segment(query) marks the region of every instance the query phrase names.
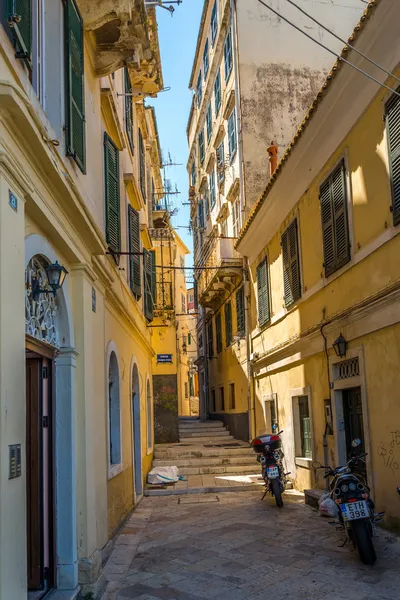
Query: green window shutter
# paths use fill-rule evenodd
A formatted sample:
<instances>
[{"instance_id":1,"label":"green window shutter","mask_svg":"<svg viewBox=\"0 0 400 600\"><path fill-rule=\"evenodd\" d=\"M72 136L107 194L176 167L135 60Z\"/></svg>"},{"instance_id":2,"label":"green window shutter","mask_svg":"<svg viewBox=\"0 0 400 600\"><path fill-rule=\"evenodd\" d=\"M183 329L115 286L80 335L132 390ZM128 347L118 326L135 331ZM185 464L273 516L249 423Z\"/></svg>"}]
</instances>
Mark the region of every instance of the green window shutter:
<instances>
[{"instance_id":1,"label":"green window shutter","mask_svg":"<svg viewBox=\"0 0 400 600\"><path fill-rule=\"evenodd\" d=\"M145 158L145 154L144 143L141 131L139 128L139 170L140 186L144 201L146 204L146 185L145 181L146 177Z\"/></svg>"},{"instance_id":2,"label":"green window shutter","mask_svg":"<svg viewBox=\"0 0 400 600\"><path fill-rule=\"evenodd\" d=\"M139 214L130 204L128 207L128 222L129 244L129 252L134 254L130 254L129 259L130 281L130 287L134 295L139 299L141 295L141 276L140 267L141 263L139 254L140 252L140 225Z\"/></svg>"},{"instance_id":3,"label":"green window shutter","mask_svg":"<svg viewBox=\"0 0 400 600\"><path fill-rule=\"evenodd\" d=\"M6 0L6 8L8 24L13 31L17 52L15 57L30 61L32 48L32 0Z\"/></svg>"},{"instance_id":4,"label":"green window shutter","mask_svg":"<svg viewBox=\"0 0 400 600\"><path fill-rule=\"evenodd\" d=\"M217 353L220 353L222 350L222 328L221 317L221 313L217 313L219 314L216 317L216 339Z\"/></svg>"},{"instance_id":5,"label":"green window shutter","mask_svg":"<svg viewBox=\"0 0 400 600\"><path fill-rule=\"evenodd\" d=\"M340 164L320 187L320 197L324 252L324 262L325 274L327 277L346 264L350 259L350 244L348 226L347 201L345 174L345 165L343 160Z\"/></svg>"},{"instance_id":6,"label":"green window shutter","mask_svg":"<svg viewBox=\"0 0 400 600\"><path fill-rule=\"evenodd\" d=\"M400 224L400 98L394 94L386 106L386 118L387 134L389 147L390 169L392 192L392 208L394 225Z\"/></svg>"},{"instance_id":7,"label":"green window shutter","mask_svg":"<svg viewBox=\"0 0 400 600\"><path fill-rule=\"evenodd\" d=\"M78 9L74 0L66 0L66 7L66 125L67 155L73 158L84 174L86 166L85 139L85 107L84 84L84 43L83 22Z\"/></svg>"},{"instance_id":8,"label":"green window shutter","mask_svg":"<svg viewBox=\"0 0 400 600\"><path fill-rule=\"evenodd\" d=\"M307 458L312 458L312 449L311 426L311 420L309 414L308 399L305 395L299 398L299 404L298 402L299 410L300 431L301 441L301 451L302 457Z\"/></svg>"},{"instance_id":9,"label":"green window shutter","mask_svg":"<svg viewBox=\"0 0 400 600\"><path fill-rule=\"evenodd\" d=\"M225 306L225 326L226 344L227 348L232 342L232 306L230 300Z\"/></svg>"},{"instance_id":10,"label":"green window shutter","mask_svg":"<svg viewBox=\"0 0 400 600\"><path fill-rule=\"evenodd\" d=\"M133 124L133 100L132 96L126 95L125 98L125 126L129 144L132 154L134 151L134 147ZM124 71L125 89L125 94L132 94L132 85L128 69L125 67Z\"/></svg>"},{"instance_id":11,"label":"green window shutter","mask_svg":"<svg viewBox=\"0 0 400 600\"><path fill-rule=\"evenodd\" d=\"M154 260L152 257L152 253L145 249L143 249L144 282L144 312L145 316L148 321L153 321L154 301L154 296L155 280L153 264L154 264Z\"/></svg>"},{"instance_id":12,"label":"green window shutter","mask_svg":"<svg viewBox=\"0 0 400 600\"><path fill-rule=\"evenodd\" d=\"M105 133L104 137L105 159L105 192L106 214L106 241L111 251L115 253L119 253L121 249L121 233L120 210L120 184L119 161L119 151L109 136Z\"/></svg>"},{"instance_id":13,"label":"green window shutter","mask_svg":"<svg viewBox=\"0 0 400 600\"><path fill-rule=\"evenodd\" d=\"M244 294L244 288L243 286L236 292L236 305L237 327L237 332L238 336L244 336L245 332L245 317Z\"/></svg>"},{"instance_id":14,"label":"green window shutter","mask_svg":"<svg viewBox=\"0 0 400 600\"><path fill-rule=\"evenodd\" d=\"M267 260L265 259L257 266L257 284L258 306L258 313L259 325L262 326L270 320L269 294L268 283L268 271Z\"/></svg>"},{"instance_id":15,"label":"green window shutter","mask_svg":"<svg viewBox=\"0 0 400 600\"><path fill-rule=\"evenodd\" d=\"M154 311L156 304L157 289L156 282L156 254L155 250L151 250L153 251L150 251L151 259L151 279L152 301L152 310Z\"/></svg>"},{"instance_id":16,"label":"green window shutter","mask_svg":"<svg viewBox=\"0 0 400 600\"><path fill-rule=\"evenodd\" d=\"M300 274L299 257L298 240L297 219L295 219L283 234L282 239L283 270L284 274L284 296L285 306L288 307L299 299L301 295L301 287Z\"/></svg>"}]
</instances>

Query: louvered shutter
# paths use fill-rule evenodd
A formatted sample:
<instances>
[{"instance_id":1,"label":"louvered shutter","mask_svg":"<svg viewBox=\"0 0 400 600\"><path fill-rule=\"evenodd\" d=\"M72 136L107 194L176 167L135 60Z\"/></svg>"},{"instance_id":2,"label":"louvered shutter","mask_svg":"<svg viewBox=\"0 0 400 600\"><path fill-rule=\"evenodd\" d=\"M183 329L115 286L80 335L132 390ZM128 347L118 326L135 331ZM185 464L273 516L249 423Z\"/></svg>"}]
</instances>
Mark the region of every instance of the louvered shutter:
<instances>
[{"instance_id":1,"label":"louvered shutter","mask_svg":"<svg viewBox=\"0 0 400 600\"><path fill-rule=\"evenodd\" d=\"M200 199L198 207L199 221L199 226L202 230L204 227L204 210L203 201L201 200Z\"/></svg>"},{"instance_id":2,"label":"louvered shutter","mask_svg":"<svg viewBox=\"0 0 400 600\"><path fill-rule=\"evenodd\" d=\"M222 350L222 328L221 317L221 313L219 313L216 317L216 337L217 353L220 353Z\"/></svg>"},{"instance_id":3,"label":"louvered shutter","mask_svg":"<svg viewBox=\"0 0 400 600\"><path fill-rule=\"evenodd\" d=\"M29 61L31 57L32 43L32 0L6 0L6 9L8 22L14 33L17 49L16 57Z\"/></svg>"},{"instance_id":4,"label":"louvered shutter","mask_svg":"<svg viewBox=\"0 0 400 600\"><path fill-rule=\"evenodd\" d=\"M144 202L146 203L146 185L145 181L146 177L145 158L145 152L144 143L141 131L139 128L139 168L140 186Z\"/></svg>"},{"instance_id":5,"label":"louvered shutter","mask_svg":"<svg viewBox=\"0 0 400 600\"><path fill-rule=\"evenodd\" d=\"M350 247L348 226L347 201L344 160L342 161L320 188L321 216L322 222L324 253L324 261L325 275L328 276L340 268L350 260Z\"/></svg>"},{"instance_id":6,"label":"louvered shutter","mask_svg":"<svg viewBox=\"0 0 400 600\"><path fill-rule=\"evenodd\" d=\"M225 306L225 327L226 345L227 347L231 344L232 340L232 308L230 300Z\"/></svg>"},{"instance_id":7,"label":"louvered shutter","mask_svg":"<svg viewBox=\"0 0 400 600\"><path fill-rule=\"evenodd\" d=\"M268 280L267 263L266 258L257 268L257 283L258 305L258 309L259 325L262 326L270 320L269 295L268 284Z\"/></svg>"},{"instance_id":8,"label":"louvered shutter","mask_svg":"<svg viewBox=\"0 0 400 600\"><path fill-rule=\"evenodd\" d=\"M119 151L108 135L106 133L104 137L105 159L105 189L106 211L106 240L111 251L115 253L119 253L121 249L120 212L120 185L119 162Z\"/></svg>"},{"instance_id":9,"label":"louvered shutter","mask_svg":"<svg viewBox=\"0 0 400 600\"><path fill-rule=\"evenodd\" d=\"M386 119L388 138L390 161L390 168L392 191L392 208L394 225L398 225L400 222L400 98L394 95L389 101L386 106Z\"/></svg>"},{"instance_id":10,"label":"louvered shutter","mask_svg":"<svg viewBox=\"0 0 400 600\"><path fill-rule=\"evenodd\" d=\"M144 312L145 316L148 321L152 321L153 319L154 302L153 297L154 284L153 269L153 265L152 254L147 249L143 249L144 280Z\"/></svg>"},{"instance_id":11,"label":"louvered shutter","mask_svg":"<svg viewBox=\"0 0 400 600\"><path fill-rule=\"evenodd\" d=\"M301 290L298 243L297 220L296 218L283 234L282 239L283 270L284 276L284 297L285 305L289 306L301 297Z\"/></svg>"},{"instance_id":12,"label":"louvered shutter","mask_svg":"<svg viewBox=\"0 0 400 600\"><path fill-rule=\"evenodd\" d=\"M245 319L244 296L244 287L241 287L236 294L236 302L237 324L237 333L239 336L243 336L245 332Z\"/></svg>"},{"instance_id":13,"label":"louvered shutter","mask_svg":"<svg viewBox=\"0 0 400 600\"><path fill-rule=\"evenodd\" d=\"M128 209L129 246L129 253L140 253L140 226L139 213L129 204ZM130 280L130 287L134 295L138 298L141 296L141 291L140 254L130 254L129 258Z\"/></svg>"},{"instance_id":14,"label":"louvered shutter","mask_svg":"<svg viewBox=\"0 0 400 600\"><path fill-rule=\"evenodd\" d=\"M74 0L67 0L66 5L66 124L67 155L73 158L81 170L85 173L86 162L85 145L85 109L84 86L84 45L83 22Z\"/></svg>"},{"instance_id":15,"label":"louvered shutter","mask_svg":"<svg viewBox=\"0 0 400 600\"><path fill-rule=\"evenodd\" d=\"M125 97L125 123L126 131L130 148L133 154L134 150L133 123L133 98L128 94L132 94L132 85L128 69L125 67L124 71L125 87L125 92L127 95Z\"/></svg>"}]
</instances>

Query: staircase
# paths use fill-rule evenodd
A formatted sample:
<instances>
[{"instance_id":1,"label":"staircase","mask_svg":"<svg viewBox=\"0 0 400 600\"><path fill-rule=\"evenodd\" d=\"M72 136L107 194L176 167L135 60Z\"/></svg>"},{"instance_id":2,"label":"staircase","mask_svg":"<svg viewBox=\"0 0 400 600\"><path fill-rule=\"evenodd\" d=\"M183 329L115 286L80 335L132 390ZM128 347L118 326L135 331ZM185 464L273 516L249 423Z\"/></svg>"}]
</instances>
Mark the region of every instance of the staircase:
<instances>
[{"instance_id":1,"label":"staircase","mask_svg":"<svg viewBox=\"0 0 400 600\"><path fill-rule=\"evenodd\" d=\"M226 428L222 422L214 421L202 421L191 418L181 418L179 422L179 430L180 442L175 444L162 444L156 446L154 456L153 467L162 466L178 466L180 475L186 479L173 484L155 486L146 486L145 495L175 495L238 491L261 490L260 468L255 455L249 444L235 439Z\"/></svg>"}]
</instances>

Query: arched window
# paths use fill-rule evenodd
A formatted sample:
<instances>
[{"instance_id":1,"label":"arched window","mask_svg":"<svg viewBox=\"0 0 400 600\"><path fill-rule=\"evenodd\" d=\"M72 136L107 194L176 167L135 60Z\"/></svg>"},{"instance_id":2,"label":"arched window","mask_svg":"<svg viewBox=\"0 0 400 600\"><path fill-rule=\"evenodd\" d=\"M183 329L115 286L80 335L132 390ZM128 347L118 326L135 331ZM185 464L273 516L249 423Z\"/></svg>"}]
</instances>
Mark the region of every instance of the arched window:
<instances>
[{"instance_id":1,"label":"arched window","mask_svg":"<svg viewBox=\"0 0 400 600\"><path fill-rule=\"evenodd\" d=\"M120 393L119 372L117 356L113 350L110 355L109 364L109 386L108 393L109 415L109 456L110 466L112 467L121 463L121 429L120 406Z\"/></svg>"},{"instance_id":2,"label":"arched window","mask_svg":"<svg viewBox=\"0 0 400 600\"><path fill-rule=\"evenodd\" d=\"M148 451L151 451L153 446L153 426L152 405L152 401L150 381L148 379L147 382L146 398L147 404L147 443Z\"/></svg>"}]
</instances>

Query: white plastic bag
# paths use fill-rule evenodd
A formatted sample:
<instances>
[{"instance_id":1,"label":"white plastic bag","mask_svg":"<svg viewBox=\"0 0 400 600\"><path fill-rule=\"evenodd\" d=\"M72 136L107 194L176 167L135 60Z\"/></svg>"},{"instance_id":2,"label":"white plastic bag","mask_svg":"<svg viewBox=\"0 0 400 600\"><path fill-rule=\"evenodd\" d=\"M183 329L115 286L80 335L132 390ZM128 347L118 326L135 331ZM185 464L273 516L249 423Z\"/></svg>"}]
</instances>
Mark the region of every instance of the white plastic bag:
<instances>
[{"instance_id":1,"label":"white plastic bag","mask_svg":"<svg viewBox=\"0 0 400 600\"><path fill-rule=\"evenodd\" d=\"M147 476L147 480L149 484L170 484L179 481L178 466L161 466L152 469Z\"/></svg>"},{"instance_id":2,"label":"white plastic bag","mask_svg":"<svg viewBox=\"0 0 400 600\"><path fill-rule=\"evenodd\" d=\"M330 497L329 494L325 493L320 497L319 502L319 511L320 515L332 518L337 518L338 514L338 507L335 503Z\"/></svg>"}]
</instances>

